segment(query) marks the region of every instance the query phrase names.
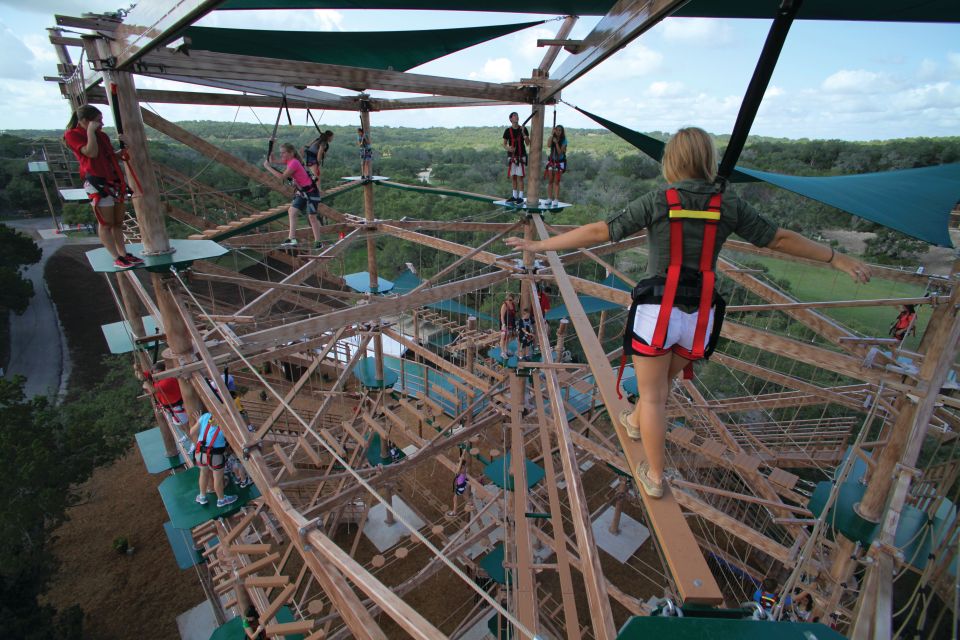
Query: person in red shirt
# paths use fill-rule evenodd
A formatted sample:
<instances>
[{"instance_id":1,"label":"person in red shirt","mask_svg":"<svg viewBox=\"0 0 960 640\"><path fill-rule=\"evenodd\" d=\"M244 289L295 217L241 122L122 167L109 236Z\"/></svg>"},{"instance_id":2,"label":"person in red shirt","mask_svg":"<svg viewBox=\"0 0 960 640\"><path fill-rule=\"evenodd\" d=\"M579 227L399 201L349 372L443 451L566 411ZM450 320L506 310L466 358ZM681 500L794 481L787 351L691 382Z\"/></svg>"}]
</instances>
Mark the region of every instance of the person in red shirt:
<instances>
[{"instance_id":1,"label":"person in red shirt","mask_svg":"<svg viewBox=\"0 0 960 640\"><path fill-rule=\"evenodd\" d=\"M158 363L151 372L145 373L143 386L144 390L151 394L159 405L167 414L175 425L182 427L187 426L188 420L179 383L176 378L166 378L158 380L153 379L152 374L164 371L165 367L163 363Z\"/></svg>"},{"instance_id":2,"label":"person in red shirt","mask_svg":"<svg viewBox=\"0 0 960 640\"><path fill-rule=\"evenodd\" d=\"M128 269L144 262L126 250L123 234L124 203L126 187L110 138L102 131L103 122L100 110L91 105L81 105L73 115L64 136L65 143L74 153L80 166L80 177L84 181L83 186L91 201L98 224L98 235L104 247L114 259L114 266L120 269Z\"/></svg>"}]
</instances>

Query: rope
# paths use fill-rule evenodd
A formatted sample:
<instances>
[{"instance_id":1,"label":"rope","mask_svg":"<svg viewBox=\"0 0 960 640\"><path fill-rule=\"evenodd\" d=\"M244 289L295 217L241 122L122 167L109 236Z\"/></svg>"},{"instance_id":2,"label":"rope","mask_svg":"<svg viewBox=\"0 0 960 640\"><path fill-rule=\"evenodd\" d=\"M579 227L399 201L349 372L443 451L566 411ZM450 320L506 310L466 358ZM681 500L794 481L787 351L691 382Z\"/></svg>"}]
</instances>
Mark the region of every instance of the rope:
<instances>
[{"instance_id":1,"label":"rope","mask_svg":"<svg viewBox=\"0 0 960 640\"><path fill-rule=\"evenodd\" d=\"M343 458L337 452L335 448L309 426L303 419L270 384L239 350L236 346L228 342L228 346L265 387L278 399L280 403L301 425L354 479L358 483L390 512L398 522L410 531L411 535L427 547L433 555L442 562L481 597L488 601L492 607L507 619L520 632L534 640L537 636L497 602L476 585L470 578L439 549L414 527ZM188 287L177 270L171 267L171 271L180 283L183 289L194 301L203 316L212 326L216 325Z\"/></svg>"}]
</instances>

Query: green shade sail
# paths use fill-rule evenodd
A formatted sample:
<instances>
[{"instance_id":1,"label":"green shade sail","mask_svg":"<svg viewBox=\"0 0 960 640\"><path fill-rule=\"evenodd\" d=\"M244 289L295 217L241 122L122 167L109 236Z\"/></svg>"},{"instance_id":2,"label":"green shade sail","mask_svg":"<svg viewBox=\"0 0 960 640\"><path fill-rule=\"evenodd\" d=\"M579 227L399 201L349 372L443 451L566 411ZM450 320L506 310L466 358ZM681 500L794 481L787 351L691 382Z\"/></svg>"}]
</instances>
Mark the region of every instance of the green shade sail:
<instances>
[{"instance_id":1,"label":"green shade sail","mask_svg":"<svg viewBox=\"0 0 960 640\"><path fill-rule=\"evenodd\" d=\"M459 302L455 299L448 299L426 305L424 305L428 308L449 313L476 317L480 320L484 320L492 323L496 320L491 316ZM422 280L407 268L394 280L393 285L392 292L402 295L409 293L421 284Z\"/></svg>"},{"instance_id":2,"label":"green shade sail","mask_svg":"<svg viewBox=\"0 0 960 640\"><path fill-rule=\"evenodd\" d=\"M779 174L737 167L731 175L731 182L765 182L845 211L849 213L938 246L953 247L948 230L950 211L960 199L960 162L928 167L854 175L810 177ZM617 124L578 108L577 110L625 140L655 160L660 161L665 143L661 141Z\"/></svg>"},{"instance_id":3,"label":"green shade sail","mask_svg":"<svg viewBox=\"0 0 960 640\"><path fill-rule=\"evenodd\" d=\"M614 3L609 0L559 0L552 2L544 0L488 0L482 3L470 3L452 0L373 0L365 2L358 0L226 0L217 10L288 9L377 9L533 13L588 16L606 14ZM900 22L954 22L960 20L960 4L954 0L932 0L920 2L906 2L891 0L805 0L797 19L817 20L895 21ZM680 17L748 18L772 18L779 3L766 0L693 0L672 15Z\"/></svg>"},{"instance_id":4,"label":"green shade sail","mask_svg":"<svg viewBox=\"0 0 960 640\"><path fill-rule=\"evenodd\" d=\"M358 32L300 32L202 27L188 27L182 35L189 39L189 48L223 53L376 69L405 71L430 61L469 47L481 43L543 23L542 21L502 25L410 31Z\"/></svg>"}]
</instances>

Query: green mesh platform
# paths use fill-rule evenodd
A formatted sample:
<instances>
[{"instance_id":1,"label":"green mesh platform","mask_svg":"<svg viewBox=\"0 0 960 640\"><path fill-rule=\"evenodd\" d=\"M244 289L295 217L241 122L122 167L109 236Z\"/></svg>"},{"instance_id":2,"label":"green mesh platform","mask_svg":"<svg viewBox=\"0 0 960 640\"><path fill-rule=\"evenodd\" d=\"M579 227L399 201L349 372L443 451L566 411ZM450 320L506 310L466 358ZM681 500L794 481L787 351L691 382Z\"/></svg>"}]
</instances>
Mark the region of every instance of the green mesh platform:
<instances>
[{"instance_id":1,"label":"green mesh platform","mask_svg":"<svg viewBox=\"0 0 960 640\"><path fill-rule=\"evenodd\" d=\"M506 455L494 460L484 468L484 475L492 481L497 486L510 491L514 491L514 478L510 470L511 461L510 463L511 454L507 453ZM543 479L545 475L543 468L526 459L525 464L527 487L531 488Z\"/></svg>"},{"instance_id":2,"label":"green mesh platform","mask_svg":"<svg viewBox=\"0 0 960 640\"><path fill-rule=\"evenodd\" d=\"M865 547L873 541L879 525L864 520L854 511L854 507L862 498L865 491L865 486L857 482L848 482L841 485L836 501L826 517L826 522L845 535L848 539L861 542ZM833 483L826 480L818 483L816 488L808 503L808 507L818 518L828 499Z\"/></svg>"},{"instance_id":3,"label":"green mesh platform","mask_svg":"<svg viewBox=\"0 0 960 640\"><path fill-rule=\"evenodd\" d=\"M152 348L154 343L150 342L142 343L137 347L131 338L133 331L126 320L102 325L101 330L106 340L109 349L112 354L119 354L130 353L137 348L144 349ZM158 327L156 322L152 316L143 316L142 320L147 337L155 335Z\"/></svg>"},{"instance_id":4,"label":"green mesh platform","mask_svg":"<svg viewBox=\"0 0 960 640\"><path fill-rule=\"evenodd\" d=\"M393 458L388 455L381 458L381 440L380 435L375 433L370 439L366 452L366 457L369 463L373 466L381 465L386 466L393 464L394 462ZM398 462L407 456L401 449Z\"/></svg>"},{"instance_id":5,"label":"green mesh platform","mask_svg":"<svg viewBox=\"0 0 960 640\"><path fill-rule=\"evenodd\" d=\"M566 208L573 206L571 203L559 202L557 206L550 205L540 202L535 205L519 205L514 203L510 203L503 199L492 201L492 205L503 207L508 210L515 210L520 213L544 213L557 212Z\"/></svg>"},{"instance_id":6,"label":"green mesh platform","mask_svg":"<svg viewBox=\"0 0 960 640\"><path fill-rule=\"evenodd\" d=\"M494 546L492 550L481 559L479 563L480 567L498 584L505 585L512 582L512 575L507 572L503 565L505 555L503 543L499 543Z\"/></svg>"},{"instance_id":7,"label":"green mesh platform","mask_svg":"<svg viewBox=\"0 0 960 640\"><path fill-rule=\"evenodd\" d=\"M194 240L170 239L171 248L177 249L174 253L157 256L142 256L143 244L126 244L127 250L144 260L144 264L134 268L157 272L169 272L171 266L179 268L187 266L198 260L212 259L225 255L229 250L210 240ZM85 253L94 271L109 273L126 270L116 268L113 263L113 259L103 247Z\"/></svg>"},{"instance_id":8,"label":"green mesh platform","mask_svg":"<svg viewBox=\"0 0 960 640\"><path fill-rule=\"evenodd\" d=\"M210 640L247 640L242 625L244 618L237 616L219 627L210 635ZM293 615L289 607L283 606L278 612L275 617L276 623L286 623L295 621ZM292 634L284 636L274 636L286 638L286 640L302 640L304 636L300 634Z\"/></svg>"},{"instance_id":9,"label":"green mesh platform","mask_svg":"<svg viewBox=\"0 0 960 640\"><path fill-rule=\"evenodd\" d=\"M154 474L178 467L185 463L179 454L171 457L166 456L160 426L151 429L137 433L135 437L142 457L148 472Z\"/></svg>"},{"instance_id":10,"label":"green mesh platform","mask_svg":"<svg viewBox=\"0 0 960 640\"><path fill-rule=\"evenodd\" d=\"M470 200L492 203L499 199L498 198L471 193L431 186L421 185L413 185L389 181L376 183L382 186L407 191L430 194L450 196Z\"/></svg>"},{"instance_id":11,"label":"green mesh platform","mask_svg":"<svg viewBox=\"0 0 960 640\"><path fill-rule=\"evenodd\" d=\"M844 636L824 625L817 623L804 623L722 619L699 617L668 617L650 616L644 617L634 616L629 619L619 632L616 640L646 640L652 638L668 638L672 640L768 640L773 637L779 640L844 640Z\"/></svg>"},{"instance_id":12,"label":"green mesh platform","mask_svg":"<svg viewBox=\"0 0 960 640\"><path fill-rule=\"evenodd\" d=\"M225 490L225 494L234 494L238 496L237 501L223 508L216 508L216 499L213 493L208 494L209 503L205 507L196 503L195 498L198 493L199 468L194 467L166 478L158 487L160 494L173 526L179 529L190 529L208 520L227 516L237 511L249 501L261 495L254 484L240 490L234 485L228 485Z\"/></svg>"},{"instance_id":13,"label":"green mesh platform","mask_svg":"<svg viewBox=\"0 0 960 640\"><path fill-rule=\"evenodd\" d=\"M354 375L364 387L372 389L387 388L393 387L400 377L397 372L387 367L385 361L383 372L383 380L379 381L376 377L376 366L375 359L370 357L365 357L358 361L353 370Z\"/></svg>"},{"instance_id":14,"label":"green mesh platform","mask_svg":"<svg viewBox=\"0 0 960 640\"><path fill-rule=\"evenodd\" d=\"M377 289L370 288L370 276L368 272L364 271L346 275L342 278L351 289L360 293L385 293L393 289L394 283L379 276Z\"/></svg>"},{"instance_id":15,"label":"green mesh platform","mask_svg":"<svg viewBox=\"0 0 960 640\"><path fill-rule=\"evenodd\" d=\"M195 549L193 540L189 530L182 529L178 529L169 521L164 523L164 529L179 569L184 570L192 567L202 562L200 553Z\"/></svg>"}]
</instances>

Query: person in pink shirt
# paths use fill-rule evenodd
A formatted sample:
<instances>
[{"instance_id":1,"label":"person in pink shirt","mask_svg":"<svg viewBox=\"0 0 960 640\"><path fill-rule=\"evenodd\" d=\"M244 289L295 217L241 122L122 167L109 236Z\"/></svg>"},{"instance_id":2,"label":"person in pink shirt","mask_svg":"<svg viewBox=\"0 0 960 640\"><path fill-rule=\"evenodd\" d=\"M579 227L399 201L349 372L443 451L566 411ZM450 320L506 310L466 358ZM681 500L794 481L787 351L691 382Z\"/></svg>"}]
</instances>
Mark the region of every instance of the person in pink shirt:
<instances>
[{"instance_id":1,"label":"person in pink shirt","mask_svg":"<svg viewBox=\"0 0 960 640\"><path fill-rule=\"evenodd\" d=\"M320 238L320 225L317 215L317 209L321 196L319 190L314 181L307 172L295 147L289 143L281 144L280 161L287 166L282 173L273 168L270 157L264 161L264 166L270 174L282 179L291 179L296 192L288 211L289 219L289 229L288 238L280 245L284 247L295 247L298 243L295 233L298 214L304 212L308 214L308 220L314 235L314 249L321 249L323 244Z\"/></svg>"}]
</instances>

